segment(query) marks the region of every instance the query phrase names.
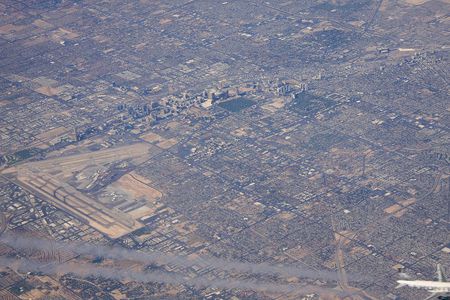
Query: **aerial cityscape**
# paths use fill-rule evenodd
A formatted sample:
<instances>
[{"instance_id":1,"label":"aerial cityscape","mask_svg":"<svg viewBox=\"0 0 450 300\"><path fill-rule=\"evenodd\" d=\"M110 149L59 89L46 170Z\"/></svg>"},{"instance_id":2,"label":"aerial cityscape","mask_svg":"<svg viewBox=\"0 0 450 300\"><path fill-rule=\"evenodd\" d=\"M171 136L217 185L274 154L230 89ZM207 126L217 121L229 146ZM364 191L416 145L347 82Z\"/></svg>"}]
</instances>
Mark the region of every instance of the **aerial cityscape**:
<instances>
[{"instance_id":1,"label":"aerial cityscape","mask_svg":"<svg viewBox=\"0 0 450 300\"><path fill-rule=\"evenodd\" d=\"M450 240L450 103L449 98L450 0L137 0L133 1L51 0L0 0L0 299L38 299L47 300L108 299L355 300L401 300L450 299Z\"/></svg>"}]
</instances>

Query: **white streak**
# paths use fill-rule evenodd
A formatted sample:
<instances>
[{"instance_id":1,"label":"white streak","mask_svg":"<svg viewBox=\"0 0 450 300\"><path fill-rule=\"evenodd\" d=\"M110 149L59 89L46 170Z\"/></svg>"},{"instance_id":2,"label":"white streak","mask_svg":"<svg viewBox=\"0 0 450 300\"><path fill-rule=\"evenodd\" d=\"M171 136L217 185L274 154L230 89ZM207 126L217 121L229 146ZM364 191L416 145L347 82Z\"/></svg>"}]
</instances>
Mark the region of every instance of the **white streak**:
<instances>
[{"instance_id":1,"label":"white streak","mask_svg":"<svg viewBox=\"0 0 450 300\"><path fill-rule=\"evenodd\" d=\"M52 264L25 259L13 259L0 257L0 264L7 266L20 272L39 272L46 275L56 275L73 274L84 278L92 276L97 277L101 277L116 280L129 280L139 282L155 282L167 284L184 285L188 285L200 288L240 289L264 292L287 293L291 292L306 293L329 294L335 294L340 292L329 289L312 286L304 286L289 284L278 284L263 282L256 282L245 280L235 280L213 279L202 276L191 278L177 274L166 272L145 272L120 268L94 266L90 264L68 263L62 263Z\"/></svg>"},{"instance_id":2,"label":"white streak","mask_svg":"<svg viewBox=\"0 0 450 300\"><path fill-rule=\"evenodd\" d=\"M88 255L99 256L105 258L119 260L129 260L139 262L146 264L154 263L159 264L172 264L177 266L186 267L198 266L203 267L214 268L218 270L257 274L274 275L279 275L287 277L298 277L329 280L335 281L339 279L335 272L312 270L297 266L275 265L264 263L255 264L251 263L243 262L230 261L212 257L203 257L193 258L156 251L146 252L131 250L116 246L105 246L82 243L66 243L41 239L19 235L13 235L9 233L5 233L0 238L1 241L17 249L31 249L47 251L53 251L58 248L70 251L80 255Z\"/></svg>"}]
</instances>

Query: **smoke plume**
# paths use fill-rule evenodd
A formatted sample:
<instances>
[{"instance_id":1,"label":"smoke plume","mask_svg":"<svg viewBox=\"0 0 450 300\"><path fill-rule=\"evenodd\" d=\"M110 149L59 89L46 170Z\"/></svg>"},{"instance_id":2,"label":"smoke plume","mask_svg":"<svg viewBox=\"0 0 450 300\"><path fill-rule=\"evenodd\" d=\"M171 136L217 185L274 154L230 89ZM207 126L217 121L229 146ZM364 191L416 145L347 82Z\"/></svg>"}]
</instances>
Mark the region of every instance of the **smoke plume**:
<instances>
[{"instance_id":1,"label":"smoke plume","mask_svg":"<svg viewBox=\"0 0 450 300\"><path fill-rule=\"evenodd\" d=\"M79 255L89 255L116 260L127 260L139 262L146 264L154 263L160 265L164 264L175 265L181 267L190 267L195 266L203 268L213 268L219 270L246 273L272 275L278 275L286 277L298 277L329 280L335 281L339 279L335 272L321 271L313 270L298 266L274 265L263 263L256 264L243 262L230 261L212 257L198 257L192 258L188 256L183 256L165 253L157 251L143 252L127 249L117 246L106 246L81 243L69 243L53 241L9 233L5 233L0 237L0 241L5 243L17 249L32 249L46 251L53 251L58 248L70 251Z\"/></svg>"},{"instance_id":2,"label":"smoke plume","mask_svg":"<svg viewBox=\"0 0 450 300\"><path fill-rule=\"evenodd\" d=\"M80 277L99 277L116 280L129 280L139 282L155 282L167 284L184 285L188 285L200 288L209 288L232 289L250 290L262 292L287 293L292 292L296 292L304 294L309 293L314 293L328 295L343 294L333 290L309 285L304 286L289 284L280 284L256 282L245 280L229 280L213 278L213 279L203 276L191 278L177 274L166 272L156 271L145 272L134 270L119 268L95 266L90 264L70 263L58 263L56 264L25 259L17 259L0 257L0 264L4 265L19 272L39 272L46 275L56 275L73 274Z\"/></svg>"}]
</instances>

